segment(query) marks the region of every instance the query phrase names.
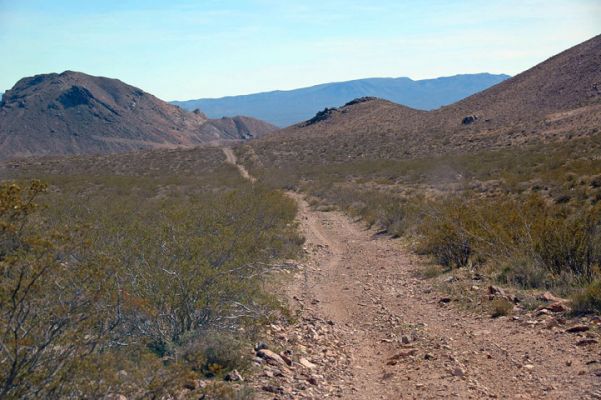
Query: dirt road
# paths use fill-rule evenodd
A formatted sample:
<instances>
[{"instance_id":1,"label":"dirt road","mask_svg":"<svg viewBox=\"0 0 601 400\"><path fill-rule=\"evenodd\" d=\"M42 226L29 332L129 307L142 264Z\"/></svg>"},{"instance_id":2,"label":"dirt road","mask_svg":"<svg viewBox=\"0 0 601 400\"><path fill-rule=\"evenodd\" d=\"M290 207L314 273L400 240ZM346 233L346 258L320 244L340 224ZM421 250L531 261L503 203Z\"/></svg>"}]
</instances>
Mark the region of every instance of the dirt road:
<instances>
[{"instance_id":1,"label":"dirt road","mask_svg":"<svg viewBox=\"0 0 601 400\"><path fill-rule=\"evenodd\" d=\"M402 245L400 241L376 235L340 212L313 211L299 194L290 193L298 203L300 228L306 239L306 262L286 289L291 305L300 312L299 322L291 326L273 326L271 330L275 346L284 350L292 362L292 366L265 365L265 374L257 380L265 398L412 399L456 398L465 399L497 398L502 399L601 399L601 355L596 332L567 333L565 329L578 321L568 321L564 326L551 315L493 318L461 311L453 302L441 302L442 295L432 288L431 282L415 277L420 263Z\"/></svg>"}]
</instances>

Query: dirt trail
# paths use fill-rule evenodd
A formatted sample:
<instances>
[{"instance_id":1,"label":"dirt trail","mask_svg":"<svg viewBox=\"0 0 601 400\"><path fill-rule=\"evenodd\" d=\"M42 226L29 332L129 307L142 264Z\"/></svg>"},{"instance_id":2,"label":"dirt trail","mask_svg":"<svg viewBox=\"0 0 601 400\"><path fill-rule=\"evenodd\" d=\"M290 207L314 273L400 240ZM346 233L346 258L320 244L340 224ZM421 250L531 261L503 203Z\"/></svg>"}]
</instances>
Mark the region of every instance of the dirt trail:
<instances>
[{"instance_id":1,"label":"dirt trail","mask_svg":"<svg viewBox=\"0 0 601 400\"><path fill-rule=\"evenodd\" d=\"M300 227L306 239L307 260L301 273L297 273L287 289L292 305L301 311L299 323L291 327L272 327L279 347L291 349L292 358L302 356L315 365L309 369L297 364L266 373L263 388L273 392L264 398L277 398L404 399L460 398L465 399L497 398L502 399L601 399L601 354L599 344L576 345L597 336L590 333L565 333L566 326L556 326L550 316L492 319L486 315L475 315L460 310L453 302L445 303L428 281L416 278L417 260L396 240L377 235L338 212L313 211L299 194L290 193L298 201Z\"/></svg>"},{"instance_id":2,"label":"dirt trail","mask_svg":"<svg viewBox=\"0 0 601 400\"><path fill-rule=\"evenodd\" d=\"M240 164L237 163L237 159L232 149L227 147L223 147L222 150L226 158L226 162L228 163L236 166L240 172L241 176L249 180L254 183L256 180L256 178L250 175L246 168Z\"/></svg>"}]
</instances>

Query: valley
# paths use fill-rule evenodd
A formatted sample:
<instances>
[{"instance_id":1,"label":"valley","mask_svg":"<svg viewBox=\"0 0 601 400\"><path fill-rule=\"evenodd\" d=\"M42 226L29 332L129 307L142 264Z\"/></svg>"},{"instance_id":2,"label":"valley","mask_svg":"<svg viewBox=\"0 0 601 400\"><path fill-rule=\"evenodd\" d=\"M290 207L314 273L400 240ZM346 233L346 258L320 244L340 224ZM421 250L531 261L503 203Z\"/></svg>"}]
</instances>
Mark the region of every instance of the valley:
<instances>
[{"instance_id":1,"label":"valley","mask_svg":"<svg viewBox=\"0 0 601 400\"><path fill-rule=\"evenodd\" d=\"M601 36L595 36L517 75L434 110L413 108L367 95L315 112L313 118L282 128L248 116L209 118L199 109L185 110L118 80L69 71L25 77L1 97L0 114L0 399L253 399L483 399L600 399L601 387Z\"/></svg>"}]
</instances>

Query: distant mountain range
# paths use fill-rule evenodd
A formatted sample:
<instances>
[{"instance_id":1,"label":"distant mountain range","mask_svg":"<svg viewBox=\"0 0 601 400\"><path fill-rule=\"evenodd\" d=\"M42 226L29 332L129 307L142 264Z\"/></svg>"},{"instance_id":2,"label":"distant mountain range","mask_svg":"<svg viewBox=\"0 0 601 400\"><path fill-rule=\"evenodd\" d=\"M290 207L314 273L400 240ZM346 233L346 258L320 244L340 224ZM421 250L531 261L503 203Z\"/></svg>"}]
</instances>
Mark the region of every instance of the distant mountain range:
<instances>
[{"instance_id":1,"label":"distant mountain range","mask_svg":"<svg viewBox=\"0 0 601 400\"><path fill-rule=\"evenodd\" d=\"M137 88L115 79L92 76L80 72L66 71L60 74L44 74L20 79L11 90L5 92L0 103L0 159L44 155L60 155L94 153L116 153L142 149L186 147L227 139L248 139L276 130L275 126L253 118L241 117L209 119L201 112L187 112Z\"/></svg>"},{"instance_id":2,"label":"distant mountain range","mask_svg":"<svg viewBox=\"0 0 601 400\"><path fill-rule=\"evenodd\" d=\"M473 94L486 89L507 79L509 75L501 74L497 75L485 73L460 75L422 80L414 80L405 77L397 78L372 78L326 84L286 91L276 91L211 99L203 99L183 101L173 101L172 103L190 111L200 109L210 118L218 118L223 116L246 115L267 121L275 125L283 127L308 119L318 111L328 107L338 107L354 99L367 96L380 98L413 108L424 110L430 110L453 103Z\"/></svg>"}]
</instances>

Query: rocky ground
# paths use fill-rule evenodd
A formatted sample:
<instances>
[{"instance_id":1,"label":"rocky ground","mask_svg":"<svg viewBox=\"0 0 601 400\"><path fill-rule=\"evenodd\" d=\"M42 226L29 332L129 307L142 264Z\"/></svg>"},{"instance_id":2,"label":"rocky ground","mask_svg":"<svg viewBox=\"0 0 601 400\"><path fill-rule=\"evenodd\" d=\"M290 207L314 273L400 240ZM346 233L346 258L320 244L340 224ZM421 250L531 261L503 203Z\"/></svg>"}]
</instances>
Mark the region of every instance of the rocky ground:
<instances>
[{"instance_id":1,"label":"rocky ground","mask_svg":"<svg viewBox=\"0 0 601 400\"><path fill-rule=\"evenodd\" d=\"M600 319L566 319L565 304L553 297L546 299L547 305L537 311L517 313L492 319L489 314L466 312L453 295L443 294L433 287L432 280L417 278L421 263L405 249L400 241L377 235L338 212L312 211L300 196L292 194L300 204L299 222L306 239L306 261L287 288L286 295L299 314L298 322L288 326L272 325L269 329L270 340L257 346L255 362L260 372L247 380L261 399L423 399L446 398L477 399L488 398L511 399L601 399L601 348L599 335ZM500 289L482 284L476 276L470 289L482 294L482 299L511 298Z\"/></svg>"}]
</instances>

